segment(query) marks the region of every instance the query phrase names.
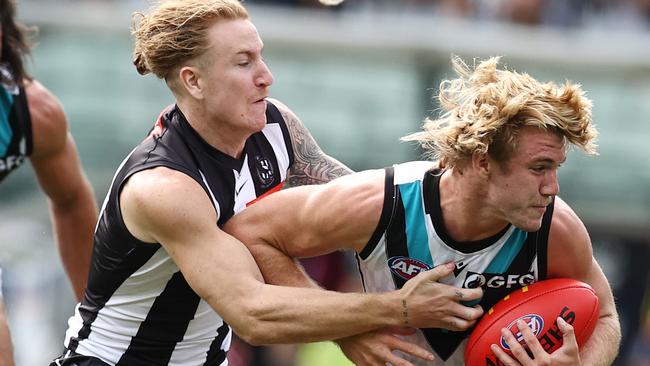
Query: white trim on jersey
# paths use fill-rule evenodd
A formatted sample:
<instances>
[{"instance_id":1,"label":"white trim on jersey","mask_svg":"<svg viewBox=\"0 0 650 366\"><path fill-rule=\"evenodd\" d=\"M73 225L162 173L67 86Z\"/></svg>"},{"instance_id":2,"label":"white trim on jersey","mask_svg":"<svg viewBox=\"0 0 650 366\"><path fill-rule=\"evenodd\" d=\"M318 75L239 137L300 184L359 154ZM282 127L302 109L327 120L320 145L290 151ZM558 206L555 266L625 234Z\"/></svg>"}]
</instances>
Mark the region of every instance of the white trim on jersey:
<instances>
[{"instance_id":1,"label":"white trim on jersey","mask_svg":"<svg viewBox=\"0 0 650 366\"><path fill-rule=\"evenodd\" d=\"M204 174L200 169L199 172L204 183L209 193L217 214L217 219L219 219L220 215L220 206L213 193Z\"/></svg>"},{"instance_id":2,"label":"white trim on jersey","mask_svg":"<svg viewBox=\"0 0 650 366\"><path fill-rule=\"evenodd\" d=\"M136 147L123 159L115 173L111 181L108 191L110 193L112 190L115 180L125 164L138 147ZM107 194L102 204L98 217L101 218L104 213L110 197L110 194ZM96 232L99 224L101 220L98 219L94 231Z\"/></svg>"},{"instance_id":3,"label":"white trim on jersey","mask_svg":"<svg viewBox=\"0 0 650 366\"><path fill-rule=\"evenodd\" d=\"M26 139L23 135L19 143L19 151L21 155L25 155L27 154L27 150Z\"/></svg>"},{"instance_id":4,"label":"white trim on jersey","mask_svg":"<svg viewBox=\"0 0 650 366\"><path fill-rule=\"evenodd\" d=\"M394 171L394 184L403 184L416 181L421 180L423 176L426 171L437 166L437 162L427 161L412 161L407 163L395 164L393 165Z\"/></svg>"},{"instance_id":5,"label":"white trim on jersey","mask_svg":"<svg viewBox=\"0 0 650 366\"><path fill-rule=\"evenodd\" d=\"M280 171L281 177L280 181L285 181L287 177L289 165L290 164L289 157L290 155L285 144L284 137L282 130L279 124L267 124L267 126L261 131L270 143L272 147L276 157Z\"/></svg>"},{"instance_id":6,"label":"white trim on jersey","mask_svg":"<svg viewBox=\"0 0 650 366\"><path fill-rule=\"evenodd\" d=\"M233 213L236 214L242 211L250 201L256 198L254 181L249 168L249 156L245 155L240 173L233 169L233 173L235 181L235 192L233 209Z\"/></svg>"}]
</instances>

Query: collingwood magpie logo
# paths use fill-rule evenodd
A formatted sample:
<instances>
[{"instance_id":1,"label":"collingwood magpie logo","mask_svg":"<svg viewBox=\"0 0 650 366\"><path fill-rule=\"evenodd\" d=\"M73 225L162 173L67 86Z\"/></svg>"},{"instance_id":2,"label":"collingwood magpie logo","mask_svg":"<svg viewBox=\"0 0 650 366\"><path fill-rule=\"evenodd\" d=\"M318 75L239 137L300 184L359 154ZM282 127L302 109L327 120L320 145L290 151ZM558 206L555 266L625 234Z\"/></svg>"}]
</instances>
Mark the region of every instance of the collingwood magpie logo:
<instances>
[{"instance_id":1,"label":"collingwood magpie logo","mask_svg":"<svg viewBox=\"0 0 650 366\"><path fill-rule=\"evenodd\" d=\"M255 167L261 184L261 188L265 189L269 187L273 184L274 180L274 173L273 166L270 161L266 157L257 155L255 158Z\"/></svg>"},{"instance_id":2,"label":"collingwood magpie logo","mask_svg":"<svg viewBox=\"0 0 650 366\"><path fill-rule=\"evenodd\" d=\"M470 272L468 271L462 286L464 288L476 288L480 287L485 288L504 288L508 289L513 288L517 288L529 285L535 282L535 278L533 272L529 272L525 274L511 274L503 273L499 274L483 273Z\"/></svg>"}]
</instances>

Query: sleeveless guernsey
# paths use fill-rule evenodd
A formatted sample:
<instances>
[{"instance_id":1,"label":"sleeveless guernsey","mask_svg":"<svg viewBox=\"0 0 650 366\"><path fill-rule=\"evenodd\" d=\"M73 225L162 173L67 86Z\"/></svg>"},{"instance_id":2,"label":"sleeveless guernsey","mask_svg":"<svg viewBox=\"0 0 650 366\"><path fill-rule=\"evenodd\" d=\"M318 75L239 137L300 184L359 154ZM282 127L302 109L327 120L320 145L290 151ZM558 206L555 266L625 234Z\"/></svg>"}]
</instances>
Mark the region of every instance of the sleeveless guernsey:
<instances>
[{"instance_id":1,"label":"sleeveless guernsey","mask_svg":"<svg viewBox=\"0 0 650 366\"><path fill-rule=\"evenodd\" d=\"M195 365L225 365L232 333L230 328L216 312L191 289L179 269L161 245L141 242L130 234L121 217L119 203L119 192L130 176L142 170L162 166L187 174L202 186L218 213L218 220L215 225L221 226L231 217L259 197L280 189L294 158L288 130L277 108L268 102L266 127L247 140L241 159L235 159L214 148L202 139L190 125L177 107L164 115L165 128L159 137L148 138L135 148L119 167L103 205L95 234L94 250L88 286L83 299L70 319L65 341L67 349L78 354L96 357L111 365L145 366L166 365L180 366Z\"/></svg>"},{"instance_id":2,"label":"sleeveless guernsey","mask_svg":"<svg viewBox=\"0 0 650 366\"><path fill-rule=\"evenodd\" d=\"M485 311L510 292L529 284L546 278L546 258L548 233L554 204L549 205L544 216L542 226L538 232L526 232L509 225L492 237L483 240L468 242L455 242L445 231L439 197L439 184L442 171L436 169L433 162L410 162L386 168L384 204L379 224L365 248L357 257L365 292L382 292L401 288L406 281L422 271L453 260L457 264L453 274L440 282L462 288L483 287L485 292L480 304ZM435 352L436 358L435 365L463 365L464 342L471 331L457 332L432 328L418 330L409 340ZM412 363L425 365L417 360L408 358Z\"/></svg>"}]
</instances>

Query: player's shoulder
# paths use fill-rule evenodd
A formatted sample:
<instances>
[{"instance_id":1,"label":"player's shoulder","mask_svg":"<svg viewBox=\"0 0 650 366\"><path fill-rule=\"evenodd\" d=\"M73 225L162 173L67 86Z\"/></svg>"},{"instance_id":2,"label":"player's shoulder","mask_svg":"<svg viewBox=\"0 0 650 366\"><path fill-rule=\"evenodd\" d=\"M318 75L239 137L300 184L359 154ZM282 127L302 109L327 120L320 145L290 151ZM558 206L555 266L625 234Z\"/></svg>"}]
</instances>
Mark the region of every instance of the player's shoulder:
<instances>
[{"instance_id":1,"label":"player's shoulder","mask_svg":"<svg viewBox=\"0 0 650 366\"><path fill-rule=\"evenodd\" d=\"M136 192L141 191L144 196L152 196L158 193L166 193L174 191L180 191L190 189L196 184L195 180L186 174L177 170L164 166L159 166L139 171L131 175L126 184L131 187L130 189ZM164 189L159 188L164 187Z\"/></svg>"},{"instance_id":2,"label":"player's shoulder","mask_svg":"<svg viewBox=\"0 0 650 366\"><path fill-rule=\"evenodd\" d=\"M66 118L61 104L57 98L44 86L36 80L25 81L25 90L32 127L32 131L34 144L34 156L46 156L62 149L66 142L68 129Z\"/></svg>"},{"instance_id":3,"label":"player's shoulder","mask_svg":"<svg viewBox=\"0 0 650 366\"><path fill-rule=\"evenodd\" d=\"M194 224L208 220L213 224L217 219L216 214L207 196L195 180L183 173L163 166L135 172L126 182L121 191L119 199L122 216L127 227L132 234L139 239L146 242L161 242L159 235L163 234L168 238L175 228L192 228ZM169 214L161 215L162 211Z\"/></svg>"},{"instance_id":4,"label":"player's shoulder","mask_svg":"<svg viewBox=\"0 0 650 366\"><path fill-rule=\"evenodd\" d=\"M58 99L44 86L35 79L30 81L25 81L25 91L31 116L32 116L32 123L58 125L54 127L65 127L65 118L62 105Z\"/></svg>"},{"instance_id":5,"label":"player's shoulder","mask_svg":"<svg viewBox=\"0 0 650 366\"><path fill-rule=\"evenodd\" d=\"M150 211L155 214L162 212L173 212L179 208L188 206L187 203L194 201L198 198L207 198L201 186L190 176L180 171L163 166L159 166L153 168L142 170L131 175L125 183L122 189L121 198L135 202L137 206L146 211Z\"/></svg>"},{"instance_id":6,"label":"player's shoulder","mask_svg":"<svg viewBox=\"0 0 650 366\"><path fill-rule=\"evenodd\" d=\"M556 276L573 277L584 271L591 263L593 252L591 244L591 240L584 224L572 208L564 201L556 196L549 235L548 244L548 249L549 275Z\"/></svg>"},{"instance_id":7,"label":"player's shoulder","mask_svg":"<svg viewBox=\"0 0 650 366\"><path fill-rule=\"evenodd\" d=\"M566 239L580 237L587 234L586 230L582 221L572 208L564 200L557 196L555 199L552 219L551 224L551 234L555 234L556 239Z\"/></svg>"}]
</instances>

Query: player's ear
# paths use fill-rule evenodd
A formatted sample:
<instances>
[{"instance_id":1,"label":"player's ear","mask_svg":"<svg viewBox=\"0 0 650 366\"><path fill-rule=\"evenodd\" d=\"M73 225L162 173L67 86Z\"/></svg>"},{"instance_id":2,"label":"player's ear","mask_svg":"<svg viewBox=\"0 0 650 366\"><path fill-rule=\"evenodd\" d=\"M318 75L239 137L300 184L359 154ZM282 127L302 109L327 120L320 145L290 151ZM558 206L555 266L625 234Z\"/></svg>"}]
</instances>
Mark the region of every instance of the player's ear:
<instances>
[{"instance_id":1,"label":"player's ear","mask_svg":"<svg viewBox=\"0 0 650 366\"><path fill-rule=\"evenodd\" d=\"M480 176L486 179L489 177L490 169L491 162L487 154L476 152L472 154L471 160L471 164L474 171Z\"/></svg>"},{"instance_id":2,"label":"player's ear","mask_svg":"<svg viewBox=\"0 0 650 366\"><path fill-rule=\"evenodd\" d=\"M193 97L197 99L202 99L203 97L202 89L201 84L199 81L200 76L199 71L197 68L190 66L183 66L179 71L179 81L183 89L184 89Z\"/></svg>"}]
</instances>

